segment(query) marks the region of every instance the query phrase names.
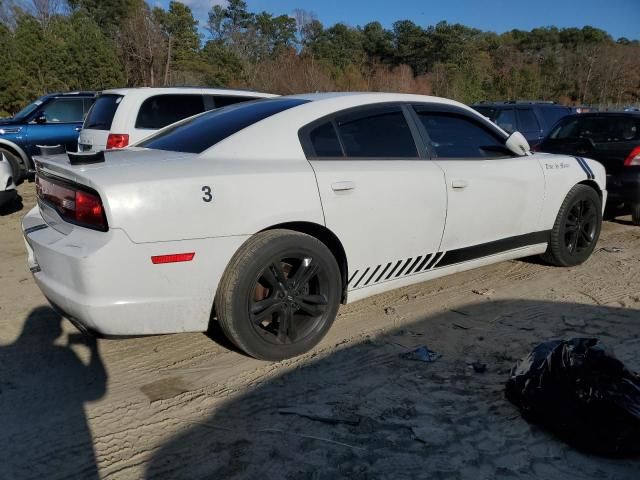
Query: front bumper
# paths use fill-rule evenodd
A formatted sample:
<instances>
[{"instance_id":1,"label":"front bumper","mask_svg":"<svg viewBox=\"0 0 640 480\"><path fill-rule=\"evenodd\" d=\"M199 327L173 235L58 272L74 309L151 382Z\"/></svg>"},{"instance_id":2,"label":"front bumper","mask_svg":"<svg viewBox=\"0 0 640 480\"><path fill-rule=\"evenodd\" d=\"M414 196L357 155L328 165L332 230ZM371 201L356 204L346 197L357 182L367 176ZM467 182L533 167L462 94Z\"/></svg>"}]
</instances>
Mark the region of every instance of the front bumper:
<instances>
[{"instance_id":1,"label":"front bumper","mask_svg":"<svg viewBox=\"0 0 640 480\"><path fill-rule=\"evenodd\" d=\"M161 334L194 331L205 331L208 327L217 284L230 258L243 241L244 237L232 237L137 244L131 241L124 231L116 229L103 233L75 226L67 235L46 224L36 206L23 218L23 230L28 257L28 263L37 284L52 305L73 321L99 334L108 336ZM151 261L151 256L185 252L197 252L192 262L155 265Z\"/></svg>"},{"instance_id":2,"label":"front bumper","mask_svg":"<svg viewBox=\"0 0 640 480\"><path fill-rule=\"evenodd\" d=\"M624 167L629 169L607 175L607 189L609 192L610 201L614 203L636 204L640 204L640 168L628 167Z\"/></svg>"}]
</instances>

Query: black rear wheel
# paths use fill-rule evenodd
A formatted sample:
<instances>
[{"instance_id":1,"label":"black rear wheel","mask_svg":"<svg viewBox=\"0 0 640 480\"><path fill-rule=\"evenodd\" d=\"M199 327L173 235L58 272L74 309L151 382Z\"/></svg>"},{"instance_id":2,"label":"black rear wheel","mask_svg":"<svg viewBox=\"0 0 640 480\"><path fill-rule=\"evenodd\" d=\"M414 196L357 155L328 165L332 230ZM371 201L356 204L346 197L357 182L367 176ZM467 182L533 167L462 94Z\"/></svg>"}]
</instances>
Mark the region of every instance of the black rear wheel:
<instances>
[{"instance_id":1,"label":"black rear wheel","mask_svg":"<svg viewBox=\"0 0 640 480\"><path fill-rule=\"evenodd\" d=\"M287 230L272 230L257 234L242 246L231 261L224 275L216 297L216 309L218 320L227 337L238 347L256 358L268 360L278 360L298 355L307 351L320 341L332 324L336 316L340 299L341 277L335 258L325 245L311 236Z\"/></svg>"},{"instance_id":2,"label":"black rear wheel","mask_svg":"<svg viewBox=\"0 0 640 480\"><path fill-rule=\"evenodd\" d=\"M584 185L575 185L567 195L560 209L550 236L549 246L543 258L550 263L560 266L574 266L583 263L592 253L598 240L602 222L602 204L598 193L591 187Z\"/></svg>"}]
</instances>

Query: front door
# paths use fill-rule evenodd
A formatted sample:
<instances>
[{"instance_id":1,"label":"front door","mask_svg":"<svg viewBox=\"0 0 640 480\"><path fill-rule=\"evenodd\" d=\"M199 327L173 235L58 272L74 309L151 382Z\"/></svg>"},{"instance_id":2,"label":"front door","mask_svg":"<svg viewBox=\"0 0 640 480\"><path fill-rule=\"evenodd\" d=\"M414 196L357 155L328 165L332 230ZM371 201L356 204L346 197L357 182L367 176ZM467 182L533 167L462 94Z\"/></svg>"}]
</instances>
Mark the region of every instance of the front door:
<instances>
[{"instance_id":1,"label":"front door","mask_svg":"<svg viewBox=\"0 0 640 480\"><path fill-rule=\"evenodd\" d=\"M46 103L37 114L36 118L44 112L44 123L32 122L28 127L28 155L35 155L39 153L37 146L42 145L52 146L57 145L62 145L69 151L77 151L77 143L85 112L85 98L64 97L66 98L55 98Z\"/></svg>"},{"instance_id":2,"label":"front door","mask_svg":"<svg viewBox=\"0 0 640 480\"><path fill-rule=\"evenodd\" d=\"M349 263L349 290L355 290L417 274L428 270L436 256L442 236L446 214L446 192L443 172L439 166L424 157L421 145L416 139L417 129L409 126L406 108L397 104L365 107L339 114L312 127L308 134L308 141L314 151L310 160L316 175L327 227L339 237L345 249Z\"/></svg>"},{"instance_id":3,"label":"front door","mask_svg":"<svg viewBox=\"0 0 640 480\"><path fill-rule=\"evenodd\" d=\"M504 147L504 139L494 130L469 114L462 112L446 112L430 110L428 106L416 106L417 117L428 135L435 161L444 170L448 200L447 218L441 251L453 252L445 256L447 261L438 266L464 261L546 241L545 233L538 233L545 188L543 172L538 162L529 156L514 156Z\"/></svg>"}]
</instances>

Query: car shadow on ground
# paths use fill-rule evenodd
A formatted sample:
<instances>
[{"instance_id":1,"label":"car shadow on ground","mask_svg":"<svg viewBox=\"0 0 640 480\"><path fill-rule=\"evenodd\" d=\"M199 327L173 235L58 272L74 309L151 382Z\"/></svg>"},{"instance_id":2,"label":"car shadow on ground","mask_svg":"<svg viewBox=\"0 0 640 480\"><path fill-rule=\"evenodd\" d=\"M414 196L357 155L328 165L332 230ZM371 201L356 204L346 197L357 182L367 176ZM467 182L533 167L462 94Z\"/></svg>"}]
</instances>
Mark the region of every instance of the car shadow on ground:
<instances>
[{"instance_id":1,"label":"car shadow on ground","mask_svg":"<svg viewBox=\"0 0 640 480\"><path fill-rule=\"evenodd\" d=\"M70 478L99 479L91 432L84 411L85 402L100 399L106 392L107 375L95 339L77 334L69 334L66 344L61 344L63 319L49 307L38 307L30 313L17 340L9 345L0 346L0 478L12 479L33 478ZM88 350L88 361L85 365L70 345L79 344Z\"/></svg>"},{"instance_id":2,"label":"car shadow on ground","mask_svg":"<svg viewBox=\"0 0 640 480\"><path fill-rule=\"evenodd\" d=\"M4 216L12 214L21 211L24 207L21 195L17 195L15 199L8 203L4 205L0 206L0 216Z\"/></svg>"},{"instance_id":3,"label":"car shadow on ground","mask_svg":"<svg viewBox=\"0 0 640 480\"><path fill-rule=\"evenodd\" d=\"M398 329L371 336L354 345L317 353L316 359L295 368L217 407L210 417L189 423L187 430L156 450L147 466L147 478L322 479L388 479L488 479L505 478L536 479L612 478L632 480L640 469L640 459L615 460L582 454L528 423L504 397L504 386L513 363L528 353L534 345L545 340L578 336L600 337L632 370L640 370L640 310L545 301L490 300L442 312ZM432 364L405 358L405 354L422 345L441 355Z\"/></svg>"}]
</instances>

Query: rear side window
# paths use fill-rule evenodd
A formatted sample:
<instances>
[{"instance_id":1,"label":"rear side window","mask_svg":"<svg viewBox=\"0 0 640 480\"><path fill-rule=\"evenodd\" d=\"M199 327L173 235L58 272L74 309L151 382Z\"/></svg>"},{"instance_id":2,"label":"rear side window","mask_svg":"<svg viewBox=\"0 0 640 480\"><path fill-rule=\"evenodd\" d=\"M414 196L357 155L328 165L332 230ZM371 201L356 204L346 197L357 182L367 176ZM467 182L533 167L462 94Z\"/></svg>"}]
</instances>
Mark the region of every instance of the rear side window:
<instances>
[{"instance_id":1,"label":"rear side window","mask_svg":"<svg viewBox=\"0 0 640 480\"><path fill-rule=\"evenodd\" d=\"M205 111L204 103L202 95L176 94L170 94L168 95L159 95L146 99L141 106L135 124L135 128L146 129L159 129L176 122Z\"/></svg>"},{"instance_id":2,"label":"rear side window","mask_svg":"<svg viewBox=\"0 0 640 480\"><path fill-rule=\"evenodd\" d=\"M110 130L114 116L123 97L121 95L111 94L104 94L97 98L89 112L85 120L83 127L85 129L106 130Z\"/></svg>"},{"instance_id":3,"label":"rear side window","mask_svg":"<svg viewBox=\"0 0 640 480\"><path fill-rule=\"evenodd\" d=\"M418 116L421 122L430 138L432 146L439 158L477 158L498 157L507 155L503 140L471 119L460 115L446 113L426 112L417 111Z\"/></svg>"},{"instance_id":4,"label":"rear side window","mask_svg":"<svg viewBox=\"0 0 640 480\"><path fill-rule=\"evenodd\" d=\"M565 118L556 126L550 135L550 139L561 140L576 140L587 138L599 143L616 142L624 142L640 140L640 120L630 116L605 116L597 117L579 116Z\"/></svg>"},{"instance_id":5,"label":"rear side window","mask_svg":"<svg viewBox=\"0 0 640 480\"><path fill-rule=\"evenodd\" d=\"M342 157L343 153L334 126L330 121L312 129L309 135L314 152L316 157Z\"/></svg>"},{"instance_id":6,"label":"rear side window","mask_svg":"<svg viewBox=\"0 0 640 480\"><path fill-rule=\"evenodd\" d=\"M346 157L375 158L417 158L418 154L414 139L403 113L399 107L387 107L383 108L379 107L355 114L350 114L337 118L338 129L344 148Z\"/></svg>"},{"instance_id":7,"label":"rear side window","mask_svg":"<svg viewBox=\"0 0 640 480\"><path fill-rule=\"evenodd\" d=\"M518 130L526 132L530 132L539 131L540 127L535 114L532 109L517 109Z\"/></svg>"},{"instance_id":8,"label":"rear side window","mask_svg":"<svg viewBox=\"0 0 640 480\"><path fill-rule=\"evenodd\" d=\"M506 131L510 133L516 130L516 122L515 111L512 109L505 109L500 111L494 122Z\"/></svg>"},{"instance_id":9,"label":"rear side window","mask_svg":"<svg viewBox=\"0 0 640 480\"><path fill-rule=\"evenodd\" d=\"M540 108L539 111L544 119L545 122L549 128L553 126L563 117L571 113L570 108L558 107L554 107L552 108Z\"/></svg>"},{"instance_id":10,"label":"rear side window","mask_svg":"<svg viewBox=\"0 0 640 480\"><path fill-rule=\"evenodd\" d=\"M253 100L257 100L257 98L253 97L232 96L222 95L212 95L208 97L210 97L215 108L220 108L235 104Z\"/></svg>"},{"instance_id":11,"label":"rear side window","mask_svg":"<svg viewBox=\"0 0 640 480\"><path fill-rule=\"evenodd\" d=\"M144 148L191 153L200 153L228 137L264 119L281 112L308 102L307 100L291 99L272 99L246 102L220 109L207 112L195 118L189 119L167 128L136 145Z\"/></svg>"}]
</instances>

